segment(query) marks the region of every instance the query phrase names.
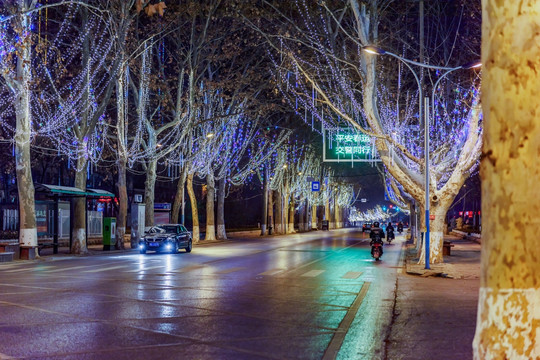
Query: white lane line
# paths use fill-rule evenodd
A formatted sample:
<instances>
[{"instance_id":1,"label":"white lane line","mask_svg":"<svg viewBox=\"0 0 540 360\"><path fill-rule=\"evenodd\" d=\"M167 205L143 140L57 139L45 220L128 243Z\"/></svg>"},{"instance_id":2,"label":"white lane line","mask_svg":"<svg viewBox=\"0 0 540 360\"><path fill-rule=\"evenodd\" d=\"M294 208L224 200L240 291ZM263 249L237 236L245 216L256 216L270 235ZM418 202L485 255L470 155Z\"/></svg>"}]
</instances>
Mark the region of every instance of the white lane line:
<instances>
[{"instance_id":1,"label":"white lane line","mask_svg":"<svg viewBox=\"0 0 540 360\"><path fill-rule=\"evenodd\" d=\"M49 269L54 267L52 266L42 266L40 267L29 267L20 269L8 270L7 270L3 272L10 273L20 272L27 271L35 271Z\"/></svg>"},{"instance_id":2,"label":"white lane line","mask_svg":"<svg viewBox=\"0 0 540 360\"><path fill-rule=\"evenodd\" d=\"M87 268L96 266L98 265L84 265L82 266L77 266L64 268L60 268L44 271L48 273L53 273L57 272L73 270Z\"/></svg>"},{"instance_id":3,"label":"white lane line","mask_svg":"<svg viewBox=\"0 0 540 360\"><path fill-rule=\"evenodd\" d=\"M287 269L278 268L274 268L276 269L272 269L259 274L257 275L262 276L272 276L280 273L286 270Z\"/></svg>"},{"instance_id":4,"label":"white lane line","mask_svg":"<svg viewBox=\"0 0 540 360\"><path fill-rule=\"evenodd\" d=\"M150 270L160 268L166 267L163 265L158 265L160 266L155 266L147 267L140 269L140 268L133 270L126 270L126 272L138 272Z\"/></svg>"},{"instance_id":5,"label":"white lane line","mask_svg":"<svg viewBox=\"0 0 540 360\"><path fill-rule=\"evenodd\" d=\"M349 271L344 275L340 278L347 279L356 279L361 276L362 272L355 272Z\"/></svg>"},{"instance_id":6,"label":"white lane line","mask_svg":"<svg viewBox=\"0 0 540 360\"><path fill-rule=\"evenodd\" d=\"M2 353L0 353L0 360L4 360L17 359L15 358L10 356Z\"/></svg>"},{"instance_id":7,"label":"white lane line","mask_svg":"<svg viewBox=\"0 0 540 360\"><path fill-rule=\"evenodd\" d=\"M101 268L97 269L84 271L86 273L94 273L106 271L123 268L127 266L132 266L130 265L117 265L119 266L114 266L105 268Z\"/></svg>"},{"instance_id":8,"label":"white lane line","mask_svg":"<svg viewBox=\"0 0 540 360\"><path fill-rule=\"evenodd\" d=\"M245 267L234 267L236 268L232 268L226 269L215 273L218 274L228 274L230 273L239 271L245 269Z\"/></svg>"},{"instance_id":9,"label":"white lane line","mask_svg":"<svg viewBox=\"0 0 540 360\"><path fill-rule=\"evenodd\" d=\"M195 270L200 269L206 266L202 265L192 265L190 266L189 266L181 268L171 271L172 272L183 273Z\"/></svg>"},{"instance_id":10,"label":"white lane line","mask_svg":"<svg viewBox=\"0 0 540 360\"><path fill-rule=\"evenodd\" d=\"M326 271L324 270L310 270L312 271L308 271L308 272L301 275L303 277L316 277Z\"/></svg>"}]
</instances>

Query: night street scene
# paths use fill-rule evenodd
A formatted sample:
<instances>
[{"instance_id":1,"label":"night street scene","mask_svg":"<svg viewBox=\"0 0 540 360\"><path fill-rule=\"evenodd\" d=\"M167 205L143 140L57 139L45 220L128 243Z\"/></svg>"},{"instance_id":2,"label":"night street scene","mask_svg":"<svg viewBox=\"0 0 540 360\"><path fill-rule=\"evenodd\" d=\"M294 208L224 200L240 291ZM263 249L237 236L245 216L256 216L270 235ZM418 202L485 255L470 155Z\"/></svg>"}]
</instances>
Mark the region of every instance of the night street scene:
<instances>
[{"instance_id":1,"label":"night street scene","mask_svg":"<svg viewBox=\"0 0 540 360\"><path fill-rule=\"evenodd\" d=\"M540 359L540 119L540 1L484 0L2 0L0 10L0 359L159 359L286 359L395 360Z\"/></svg>"}]
</instances>

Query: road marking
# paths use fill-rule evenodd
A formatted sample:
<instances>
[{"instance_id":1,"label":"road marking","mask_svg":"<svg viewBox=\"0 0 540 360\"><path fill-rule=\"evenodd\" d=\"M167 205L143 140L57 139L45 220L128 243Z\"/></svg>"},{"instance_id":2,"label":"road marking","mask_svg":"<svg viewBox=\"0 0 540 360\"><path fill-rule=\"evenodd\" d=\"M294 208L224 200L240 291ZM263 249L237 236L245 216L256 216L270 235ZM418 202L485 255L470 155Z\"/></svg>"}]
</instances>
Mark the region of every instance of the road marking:
<instances>
[{"instance_id":1,"label":"road marking","mask_svg":"<svg viewBox=\"0 0 540 360\"><path fill-rule=\"evenodd\" d=\"M326 271L324 270L312 270L308 272L301 275L303 277L315 277L319 275L324 272Z\"/></svg>"},{"instance_id":2,"label":"road marking","mask_svg":"<svg viewBox=\"0 0 540 360\"><path fill-rule=\"evenodd\" d=\"M361 276L362 272L355 272L349 271L344 275L340 278L347 279L356 279Z\"/></svg>"},{"instance_id":3,"label":"road marking","mask_svg":"<svg viewBox=\"0 0 540 360\"><path fill-rule=\"evenodd\" d=\"M2 353L0 353L0 360L4 360L17 359L15 358L10 356Z\"/></svg>"},{"instance_id":4,"label":"road marking","mask_svg":"<svg viewBox=\"0 0 540 360\"><path fill-rule=\"evenodd\" d=\"M174 272L183 273L195 270L200 269L206 266L202 265L192 265L190 266L189 266L178 269L171 271Z\"/></svg>"},{"instance_id":5,"label":"road marking","mask_svg":"<svg viewBox=\"0 0 540 360\"><path fill-rule=\"evenodd\" d=\"M48 273L52 273L56 272L74 270L79 269L92 267L93 266L98 266L96 265L85 265L81 266L77 266L64 268L59 268L45 271Z\"/></svg>"},{"instance_id":6,"label":"road marking","mask_svg":"<svg viewBox=\"0 0 540 360\"><path fill-rule=\"evenodd\" d=\"M365 282L360 290L360 291L335 332L323 356L322 360L336 359L338 353L350 327L369 288L371 282Z\"/></svg>"},{"instance_id":7,"label":"road marking","mask_svg":"<svg viewBox=\"0 0 540 360\"><path fill-rule=\"evenodd\" d=\"M105 268L101 268L97 269L84 271L86 273L94 273L106 271L122 268L126 267L131 265L117 265L119 266L114 266Z\"/></svg>"},{"instance_id":8,"label":"road marking","mask_svg":"<svg viewBox=\"0 0 540 360\"><path fill-rule=\"evenodd\" d=\"M42 266L38 267L26 267L21 269L7 270L3 272L10 273L20 272L27 271L32 271L43 270L51 268L53 268L53 266Z\"/></svg>"},{"instance_id":9,"label":"road marking","mask_svg":"<svg viewBox=\"0 0 540 360\"><path fill-rule=\"evenodd\" d=\"M237 267L233 268L227 269L217 272L215 273L217 274L228 274L230 273L239 271L245 269L245 267Z\"/></svg>"},{"instance_id":10,"label":"road marking","mask_svg":"<svg viewBox=\"0 0 540 360\"><path fill-rule=\"evenodd\" d=\"M272 276L280 273L286 270L287 269L275 268L277 269L272 269L259 274L257 275L262 276Z\"/></svg>"},{"instance_id":11,"label":"road marking","mask_svg":"<svg viewBox=\"0 0 540 360\"><path fill-rule=\"evenodd\" d=\"M160 266L156 266L146 267L141 269L127 270L125 271L128 272L136 272L145 271L153 269L162 268L166 266L162 265L158 265Z\"/></svg>"}]
</instances>

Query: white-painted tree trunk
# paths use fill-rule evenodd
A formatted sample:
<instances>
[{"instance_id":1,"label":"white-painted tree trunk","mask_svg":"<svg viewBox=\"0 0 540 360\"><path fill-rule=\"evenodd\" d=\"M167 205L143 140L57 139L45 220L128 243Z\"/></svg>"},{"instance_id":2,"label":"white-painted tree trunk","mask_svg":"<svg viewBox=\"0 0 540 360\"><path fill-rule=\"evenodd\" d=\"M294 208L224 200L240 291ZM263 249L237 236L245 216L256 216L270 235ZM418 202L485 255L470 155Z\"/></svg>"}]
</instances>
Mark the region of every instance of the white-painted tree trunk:
<instances>
[{"instance_id":1,"label":"white-painted tree trunk","mask_svg":"<svg viewBox=\"0 0 540 360\"><path fill-rule=\"evenodd\" d=\"M214 212L215 182L214 175L211 173L206 176L207 184L207 188L206 211L206 229L205 240L216 240L215 217Z\"/></svg>"},{"instance_id":2,"label":"white-painted tree trunk","mask_svg":"<svg viewBox=\"0 0 540 360\"><path fill-rule=\"evenodd\" d=\"M226 182L225 178L221 178L218 183L218 190L217 213L217 238L221 240L226 240L227 238L225 224L224 213L225 189Z\"/></svg>"},{"instance_id":3,"label":"white-painted tree trunk","mask_svg":"<svg viewBox=\"0 0 540 360\"><path fill-rule=\"evenodd\" d=\"M31 167L30 141L32 117L30 105L30 94L31 70L30 66L31 62L31 38L23 34L16 68L17 79L5 79L12 84L16 92L15 98L16 129L14 138L15 142L15 161L17 180L17 186L19 201L19 244L22 246L37 247L37 231L35 215L35 207L34 188ZM29 31L30 22L30 16L22 16L21 25L23 32ZM27 8L22 1L20 7L23 11Z\"/></svg>"},{"instance_id":4,"label":"white-painted tree trunk","mask_svg":"<svg viewBox=\"0 0 540 360\"><path fill-rule=\"evenodd\" d=\"M80 197L74 199L72 203L74 207L73 212L73 219L72 240L71 253L76 254L84 254L88 252L86 240L86 197ZM74 186L86 192L87 180L87 170L88 162L84 154L86 150L83 144L80 144L78 152L79 156L77 162L77 170L75 174L75 182Z\"/></svg>"},{"instance_id":5,"label":"white-painted tree trunk","mask_svg":"<svg viewBox=\"0 0 540 360\"><path fill-rule=\"evenodd\" d=\"M313 229L317 229L317 207L316 205L312 205L311 218L311 228Z\"/></svg>"},{"instance_id":6,"label":"white-painted tree trunk","mask_svg":"<svg viewBox=\"0 0 540 360\"><path fill-rule=\"evenodd\" d=\"M540 40L540 14L537 1L524 2L483 0L482 51L483 77L484 145L481 163L482 189L482 212L483 216L482 233L481 281L476 331L473 346L474 359L510 359L515 360L540 359L540 238L538 233L540 220L540 192L538 188L540 169L540 98L539 94L540 74L539 70L540 48L537 44Z\"/></svg>"},{"instance_id":7,"label":"white-painted tree trunk","mask_svg":"<svg viewBox=\"0 0 540 360\"><path fill-rule=\"evenodd\" d=\"M292 194L290 203L288 207L288 219L287 230L287 234L290 234L295 233L294 223L295 219L295 203L293 198L292 200Z\"/></svg>"}]
</instances>

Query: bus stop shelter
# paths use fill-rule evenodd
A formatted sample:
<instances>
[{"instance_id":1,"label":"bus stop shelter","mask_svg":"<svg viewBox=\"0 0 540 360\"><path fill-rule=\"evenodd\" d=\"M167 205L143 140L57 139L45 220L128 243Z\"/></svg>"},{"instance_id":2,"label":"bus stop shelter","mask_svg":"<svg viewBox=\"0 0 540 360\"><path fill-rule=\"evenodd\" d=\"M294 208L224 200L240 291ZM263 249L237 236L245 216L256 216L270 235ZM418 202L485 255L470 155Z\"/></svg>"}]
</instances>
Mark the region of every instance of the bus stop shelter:
<instances>
[{"instance_id":1,"label":"bus stop shelter","mask_svg":"<svg viewBox=\"0 0 540 360\"><path fill-rule=\"evenodd\" d=\"M84 197L85 199L92 198L114 198L114 194L105 190L88 188L84 190L74 187L43 184L36 184L35 187L36 194L39 194L54 201L53 238L53 253L58 254L59 214L59 201L62 200L72 200L71 199ZM72 235L73 223L71 220L73 217L73 206L70 206L70 249L72 244ZM87 206L85 206L85 215L87 218ZM86 219L86 227L88 227L88 219ZM88 235L88 229L86 229L86 238Z\"/></svg>"}]
</instances>

